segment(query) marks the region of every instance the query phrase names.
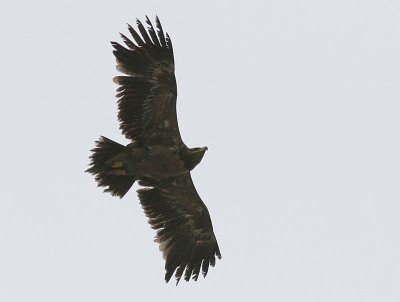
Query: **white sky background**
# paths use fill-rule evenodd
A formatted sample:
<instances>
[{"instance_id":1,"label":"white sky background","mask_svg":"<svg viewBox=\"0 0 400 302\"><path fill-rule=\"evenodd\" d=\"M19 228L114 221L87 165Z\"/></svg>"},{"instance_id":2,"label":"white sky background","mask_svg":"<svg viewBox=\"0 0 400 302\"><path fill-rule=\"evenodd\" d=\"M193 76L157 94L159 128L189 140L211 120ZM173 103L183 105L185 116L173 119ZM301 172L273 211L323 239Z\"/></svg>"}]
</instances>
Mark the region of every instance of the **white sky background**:
<instances>
[{"instance_id":1,"label":"white sky background","mask_svg":"<svg viewBox=\"0 0 400 302\"><path fill-rule=\"evenodd\" d=\"M0 61L1 92L0 132L1 136L0 269L0 301L12 302L129 301L308 301L400 301L400 139L400 2L395 0L275 1L197 1L129 1L30 1L10 3L0 11L0 35L2 42ZM193 174L196 187L209 209L223 257L204 279L178 285L164 283L164 263L133 189L121 200L101 192L90 174L82 173L87 168L89 151L100 134L126 144L118 129L115 90L112 77L117 75L110 40L121 41L118 32L127 33L126 21L134 25L136 16L143 20L146 13L153 20L158 15L174 46L178 87L178 111L181 133L188 146L208 146L209 150Z\"/></svg>"}]
</instances>

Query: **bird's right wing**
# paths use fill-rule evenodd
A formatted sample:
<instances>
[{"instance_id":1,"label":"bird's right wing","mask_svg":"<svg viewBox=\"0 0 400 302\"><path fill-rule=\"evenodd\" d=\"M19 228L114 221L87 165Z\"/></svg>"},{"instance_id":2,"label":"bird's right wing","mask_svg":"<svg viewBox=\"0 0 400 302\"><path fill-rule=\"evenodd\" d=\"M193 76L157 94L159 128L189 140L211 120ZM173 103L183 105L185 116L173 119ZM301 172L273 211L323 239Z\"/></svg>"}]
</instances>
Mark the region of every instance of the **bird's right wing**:
<instances>
[{"instance_id":1,"label":"bird's right wing","mask_svg":"<svg viewBox=\"0 0 400 302\"><path fill-rule=\"evenodd\" d=\"M221 255L213 229L212 224L208 210L198 194L192 181L190 173L176 177L167 179L155 184L140 182L138 184L144 184L150 187L140 189L137 191L142 206L152 228L157 230L155 241L159 243L160 249L166 262L165 267L166 270L165 279L168 283L174 272L177 284L183 275L185 280L189 281L191 276L193 280L197 280L200 270L205 278L208 271L209 265L215 266L215 256L221 259Z\"/></svg>"}]
</instances>

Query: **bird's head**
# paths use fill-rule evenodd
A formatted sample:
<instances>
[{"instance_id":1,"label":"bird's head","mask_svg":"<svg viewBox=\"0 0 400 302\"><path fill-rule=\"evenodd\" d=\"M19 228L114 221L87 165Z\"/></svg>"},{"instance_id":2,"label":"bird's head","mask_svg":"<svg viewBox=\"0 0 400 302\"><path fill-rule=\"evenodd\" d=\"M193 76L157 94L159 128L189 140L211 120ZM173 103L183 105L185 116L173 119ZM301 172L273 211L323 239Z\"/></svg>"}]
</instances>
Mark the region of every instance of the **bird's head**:
<instances>
[{"instance_id":1,"label":"bird's head","mask_svg":"<svg viewBox=\"0 0 400 302\"><path fill-rule=\"evenodd\" d=\"M187 153L185 154L184 159L187 169L191 170L198 164L199 164L203 157L205 153L208 149L207 147L197 147L195 148L189 149Z\"/></svg>"}]
</instances>

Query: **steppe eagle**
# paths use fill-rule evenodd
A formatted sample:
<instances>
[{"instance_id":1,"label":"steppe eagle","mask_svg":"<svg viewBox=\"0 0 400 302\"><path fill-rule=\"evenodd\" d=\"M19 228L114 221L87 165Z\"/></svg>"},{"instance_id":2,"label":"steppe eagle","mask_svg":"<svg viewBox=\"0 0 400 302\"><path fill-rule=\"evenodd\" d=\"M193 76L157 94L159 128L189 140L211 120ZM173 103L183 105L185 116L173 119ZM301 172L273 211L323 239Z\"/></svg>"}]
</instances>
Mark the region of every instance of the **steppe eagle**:
<instances>
[{"instance_id":1,"label":"steppe eagle","mask_svg":"<svg viewBox=\"0 0 400 302\"><path fill-rule=\"evenodd\" d=\"M117 85L118 115L121 132L132 142L126 146L122 145L102 136L91 151L90 166L86 171L94 175L99 187L105 187L105 191L122 198L136 181L142 186L137 192L141 204L152 228L156 230L155 242L157 242L165 260L165 281L169 281L175 272L177 285L182 276L186 281L197 280L200 270L205 277L210 265L215 266L215 256L222 257L214 234L209 212L195 189L190 172L202 159L207 148L188 148L182 140L178 126L176 110L177 89L174 71L174 58L170 36L164 33L158 17L156 17L156 30L146 16L147 29L137 20L138 31L128 25L128 29L134 40L120 34L126 46L111 41L117 62L117 70L126 75L114 77L114 81Z\"/></svg>"}]
</instances>

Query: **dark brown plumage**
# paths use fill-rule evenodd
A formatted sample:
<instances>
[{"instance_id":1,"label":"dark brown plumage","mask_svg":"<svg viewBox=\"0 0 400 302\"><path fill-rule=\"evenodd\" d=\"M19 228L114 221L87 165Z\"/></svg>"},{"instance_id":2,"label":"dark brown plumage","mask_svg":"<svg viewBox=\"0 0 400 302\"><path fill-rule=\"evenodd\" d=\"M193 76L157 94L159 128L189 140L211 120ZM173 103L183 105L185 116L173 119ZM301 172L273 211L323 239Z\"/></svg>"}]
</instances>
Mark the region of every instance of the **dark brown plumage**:
<instances>
[{"instance_id":1,"label":"dark brown plumage","mask_svg":"<svg viewBox=\"0 0 400 302\"><path fill-rule=\"evenodd\" d=\"M196 281L201 271L205 277L210 265L215 266L215 256L221 258L208 210L195 189L190 172L202 159L207 148L188 148L182 141L179 130L176 112L177 89L174 71L174 60L171 40L167 33L165 36L159 20L156 16L156 30L146 16L147 29L137 20L138 32L129 25L128 29L134 41L121 34L126 47L116 42L111 43L114 48L113 52L117 60L117 70L126 75L114 77L114 81L117 85L118 115L121 132L133 142L125 146L101 136L92 152L90 166L87 172L93 174L99 186L105 187L105 191L122 198L136 181L143 187L137 190L141 204L152 228L157 231L155 240L158 244L165 260L165 279L167 283L174 274L177 282L183 277L187 282L191 278Z\"/></svg>"}]
</instances>

